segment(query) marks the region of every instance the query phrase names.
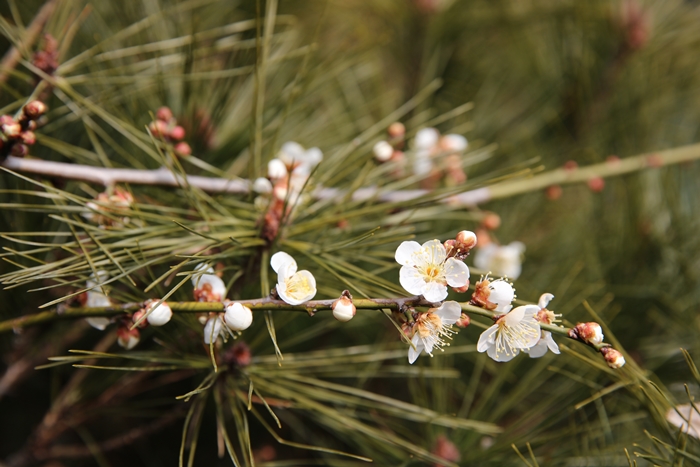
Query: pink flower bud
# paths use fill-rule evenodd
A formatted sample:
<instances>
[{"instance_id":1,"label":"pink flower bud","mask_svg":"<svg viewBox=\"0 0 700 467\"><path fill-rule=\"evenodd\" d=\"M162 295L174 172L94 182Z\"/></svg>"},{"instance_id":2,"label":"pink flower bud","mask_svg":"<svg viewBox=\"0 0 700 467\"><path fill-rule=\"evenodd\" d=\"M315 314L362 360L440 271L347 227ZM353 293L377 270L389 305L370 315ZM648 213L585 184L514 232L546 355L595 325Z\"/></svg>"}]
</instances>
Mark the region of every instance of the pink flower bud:
<instances>
[{"instance_id":1,"label":"pink flower bud","mask_svg":"<svg viewBox=\"0 0 700 467\"><path fill-rule=\"evenodd\" d=\"M42 102L38 100L36 100L29 103L24 107L23 112L26 117L31 120L35 120L44 114L47 110L47 106Z\"/></svg>"},{"instance_id":2,"label":"pink flower bud","mask_svg":"<svg viewBox=\"0 0 700 467\"><path fill-rule=\"evenodd\" d=\"M20 134L20 136L24 144L28 145L32 145L35 144L36 140L36 136L34 132L30 131L25 131Z\"/></svg>"},{"instance_id":3,"label":"pink flower bud","mask_svg":"<svg viewBox=\"0 0 700 467\"><path fill-rule=\"evenodd\" d=\"M626 362L625 359L621 353L611 347L604 347L599 350L604 357L609 367L613 369L618 369L625 365Z\"/></svg>"},{"instance_id":4,"label":"pink flower bud","mask_svg":"<svg viewBox=\"0 0 700 467\"><path fill-rule=\"evenodd\" d=\"M15 156L16 157L23 157L27 155L28 153L28 147L24 144L19 143L13 145L11 151L11 155Z\"/></svg>"},{"instance_id":5,"label":"pink flower bud","mask_svg":"<svg viewBox=\"0 0 700 467\"><path fill-rule=\"evenodd\" d=\"M346 322L350 320L355 316L356 312L356 308L353 303L350 295L348 291L344 291L340 298L333 302L332 307L332 311L333 315L337 320L342 322Z\"/></svg>"},{"instance_id":6,"label":"pink flower bud","mask_svg":"<svg viewBox=\"0 0 700 467\"><path fill-rule=\"evenodd\" d=\"M125 326L123 326L118 328L117 333L117 341L119 345L127 350L131 349L137 345L140 339L140 333L137 328L131 329Z\"/></svg>"},{"instance_id":7,"label":"pink flower bud","mask_svg":"<svg viewBox=\"0 0 700 467\"><path fill-rule=\"evenodd\" d=\"M134 313L132 319L133 322L136 323L140 320L142 319L145 314L145 310L141 309ZM144 328L148 325L148 321L147 320L143 320L138 326L140 328Z\"/></svg>"},{"instance_id":8,"label":"pink flower bud","mask_svg":"<svg viewBox=\"0 0 700 467\"><path fill-rule=\"evenodd\" d=\"M189 144L185 142L179 142L179 143L175 145L174 150L175 153L180 156L187 156L191 155L192 151L192 150Z\"/></svg>"},{"instance_id":9,"label":"pink flower bud","mask_svg":"<svg viewBox=\"0 0 700 467\"><path fill-rule=\"evenodd\" d=\"M501 219L499 215L494 213L490 213L483 217L482 223L483 227L489 230L494 230L501 226Z\"/></svg>"},{"instance_id":10,"label":"pink flower bud","mask_svg":"<svg viewBox=\"0 0 700 467\"><path fill-rule=\"evenodd\" d=\"M461 328L465 328L469 326L471 321L469 316L464 313L462 313L460 317L455 324L457 327Z\"/></svg>"},{"instance_id":11,"label":"pink flower bud","mask_svg":"<svg viewBox=\"0 0 700 467\"><path fill-rule=\"evenodd\" d=\"M150 123L148 127L150 131L155 138L158 138L166 136L168 132L167 125L166 123L160 120L155 121Z\"/></svg>"},{"instance_id":12,"label":"pink flower bud","mask_svg":"<svg viewBox=\"0 0 700 467\"><path fill-rule=\"evenodd\" d=\"M393 122L388 128L388 133L391 138L399 138L404 136L405 134L405 127L402 123L398 122Z\"/></svg>"},{"instance_id":13,"label":"pink flower bud","mask_svg":"<svg viewBox=\"0 0 700 467\"><path fill-rule=\"evenodd\" d=\"M563 193L563 188L559 185L550 185L546 190L546 198L552 201L557 200L561 197Z\"/></svg>"},{"instance_id":14,"label":"pink flower bud","mask_svg":"<svg viewBox=\"0 0 700 467\"><path fill-rule=\"evenodd\" d=\"M171 109L167 106L163 106L158 109L156 113L156 118L161 121L165 122L169 122L173 117L173 113Z\"/></svg>"},{"instance_id":15,"label":"pink flower bud","mask_svg":"<svg viewBox=\"0 0 700 467\"><path fill-rule=\"evenodd\" d=\"M436 440L435 445L432 450L432 453L436 456L445 460L449 462L458 462L461 458L459 450L455 444L443 435L440 435ZM437 466L442 464L434 464Z\"/></svg>"},{"instance_id":16,"label":"pink flower bud","mask_svg":"<svg viewBox=\"0 0 700 467\"><path fill-rule=\"evenodd\" d=\"M597 193L601 192L604 188L605 184L604 179L601 177L593 177L593 178L588 179L587 184L590 190L596 193Z\"/></svg>"},{"instance_id":17,"label":"pink flower bud","mask_svg":"<svg viewBox=\"0 0 700 467\"><path fill-rule=\"evenodd\" d=\"M569 336L575 339L577 339L589 344L597 345L602 343L604 338L602 328L598 323L592 322L588 322L586 323L579 323L569 331Z\"/></svg>"},{"instance_id":18,"label":"pink flower bud","mask_svg":"<svg viewBox=\"0 0 700 467\"><path fill-rule=\"evenodd\" d=\"M13 121L9 123L2 124L1 129L3 134L8 138L13 139L19 137L22 131L21 125Z\"/></svg>"},{"instance_id":19,"label":"pink flower bud","mask_svg":"<svg viewBox=\"0 0 700 467\"><path fill-rule=\"evenodd\" d=\"M12 116L8 115L3 115L1 116L0 117L0 125L3 125L11 123L15 123L15 121Z\"/></svg>"},{"instance_id":20,"label":"pink flower bud","mask_svg":"<svg viewBox=\"0 0 700 467\"><path fill-rule=\"evenodd\" d=\"M456 238L457 246L462 252L467 252L473 248L477 243L477 237L475 233L467 230L463 230L457 234Z\"/></svg>"},{"instance_id":21,"label":"pink flower bud","mask_svg":"<svg viewBox=\"0 0 700 467\"><path fill-rule=\"evenodd\" d=\"M185 129L181 126L178 125L171 129L169 134L170 138L176 141L178 141L182 140L185 136Z\"/></svg>"}]
</instances>

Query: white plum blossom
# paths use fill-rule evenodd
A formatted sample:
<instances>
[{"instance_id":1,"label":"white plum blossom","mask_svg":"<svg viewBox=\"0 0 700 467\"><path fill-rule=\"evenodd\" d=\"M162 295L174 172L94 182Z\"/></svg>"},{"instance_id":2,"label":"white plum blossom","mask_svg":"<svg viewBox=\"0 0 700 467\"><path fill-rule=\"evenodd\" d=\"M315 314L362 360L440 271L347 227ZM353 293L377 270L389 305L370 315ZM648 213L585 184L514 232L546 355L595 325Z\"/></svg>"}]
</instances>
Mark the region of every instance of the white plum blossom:
<instances>
[{"instance_id":1,"label":"white plum blossom","mask_svg":"<svg viewBox=\"0 0 700 467\"><path fill-rule=\"evenodd\" d=\"M493 280L489 279L488 275L475 284L475 291L472 296L472 303L484 308L501 313L506 313L512 308L511 304L515 297L515 290L512 285L504 278Z\"/></svg>"},{"instance_id":2,"label":"white plum blossom","mask_svg":"<svg viewBox=\"0 0 700 467\"><path fill-rule=\"evenodd\" d=\"M532 358L538 358L544 356L548 350L555 354L560 354L559 348L549 331L541 330L540 340L534 346L529 349L524 349L530 356ZM546 293L541 295L537 306L541 309L537 314L538 321L547 324L552 324L557 316L552 312L546 309L549 303L554 297L551 293Z\"/></svg>"},{"instance_id":3,"label":"white plum blossom","mask_svg":"<svg viewBox=\"0 0 700 467\"><path fill-rule=\"evenodd\" d=\"M525 244L516 241L503 246L490 243L477 249L474 259L474 266L485 271L489 271L495 275L507 277L514 280L520 276L522 268L522 256L525 250Z\"/></svg>"},{"instance_id":4,"label":"white plum blossom","mask_svg":"<svg viewBox=\"0 0 700 467\"><path fill-rule=\"evenodd\" d=\"M280 251L276 253L271 257L270 262L273 269L278 275L278 282L276 286L277 293L284 302L293 305L298 305L306 302L312 299L316 293L316 282L314 277L308 270L297 271L297 263L289 254Z\"/></svg>"},{"instance_id":5,"label":"white plum blossom","mask_svg":"<svg viewBox=\"0 0 700 467\"><path fill-rule=\"evenodd\" d=\"M444 339L450 339L452 334L457 333L451 328L461 317L461 307L456 301L446 301L439 308L433 309L429 312L419 314L413 327L413 336L411 340L413 345L409 348L408 357L409 363L413 364L423 350L432 356L435 348L442 350L443 346L449 345Z\"/></svg>"},{"instance_id":6,"label":"white plum blossom","mask_svg":"<svg viewBox=\"0 0 700 467\"><path fill-rule=\"evenodd\" d=\"M273 180L286 179L288 175L287 169L284 163L279 159L271 159L268 164L268 177Z\"/></svg>"},{"instance_id":7,"label":"white plum blossom","mask_svg":"<svg viewBox=\"0 0 700 467\"><path fill-rule=\"evenodd\" d=\"M432 159L442 154L453 154L460 153L466 150L468 143L466 138L460 135L454 134L440 135L440 132L434 128L425 128L418 131L415 136L413 144L414 151L414 172L416 175L427 176L433 169L434 165Z\"/></svg>"},{"instance_id":8,"label":"white plum blossom","mask_svg":"<svg viewBox=\"0 0 700 467\"><path fill-rule=\"evenodd\" d=\"M396 250L395 257L396 261L402 265L400 272L400 283L405 290L414 295L422 295L426 300L435 303L443 300L448 296L447 285L457 288L467 286L470 276L468 267L461 261L454 258L448 258L444 245L438 240L431 240L421 245L414 241L403 241Z\"/></svg>"},{"instance_id":9,"label":"white plum blossom","mask_svg":"<svg viewBox=\"0 0 700 467\"><path fill-rule=\"evenodd\" d=\"M700 412L690 404L682 404L668 410L668 411L665 415L666 420L673 425L689 435L697 439L700 439Z\"/></svg>"},{"instance_id":10,"label":"white plum blossom","mask_svg":"<svg viewBox=\"0 0 700 467\"><path fill-rule=\"evenodd\" d=\"M205 263L201 263L195 267L194 271L202 274L194 274L192 277L192 282L195 289L194 292L195 300L202 302L219 302L223 301L226 295L226 287L222 279L215 274L212 267Z\"/></svg>"},{"instance_id":11,"label":"white plum blossom","mask_svg":"<svg viewBox=\"0 0 700 467\"><path fill-rule=\"evenodd\" d=\"M234 331L242 331L248 328L252 324L253 318L252 310L248 307L244 306L237 302L226 305L225 310L224 319L227 326Z\"/></svg>"},{"instance_id":12,"label":"white plum blossom","mask_svg":"<svg viewBox=\"0 0 700 467\"><path fill-rule=\"evenodd\" d=\"M86 287L89 289L86 293L85 307L107 307L112 305L111 300L103 293L102 288L99 284L103 282L109 277L109 273L104 270L97 270L96 274L92 274L86 282ZM110 319L105 317L90 317L85 319L91 326L99 330L104 330L110 323Z\"/></svg>"},{"instance_id":13,"label":"white plum blossom","mask_svg":"<svg viewBox=\"0 0 700 467\"><path fill-rule=\"evenodd\" d=\"M204 343L208 345L217 340L220 335L225 336L225 331L223 323L220 314L217 313L215 316L208 318L205 324L204 329Z\"/></svg>"},{"instance_id":14,"label":"white plum blossom","mask_svg":"<svg viewBox=\"0 0 700 467\"><path fill-rule=\"evenodd\" d=\"M157 326L161 326L168 323L172 317L173 313L167 302L163 302L155 308L150 308L150 304L147 313L147 320L150 325ZM155 299L151 305L156 305L154 304L158 302Z\"/></svg>"},{"instance_id":15,"label":"white plum blossom","mask_svg":"<svg viewBox=\"0 0 700 467\"><path fill-rule=\"evenodd\" d=\"M286 165L287 168L293 168L293 170L308 173L323 160L323 154L319 148L315 147L305 150L300 144L290 141L283 144L276 158L280 160Z\"/></svg>"},{"instance_id":16,"label":"white plum blossom","mask_svg":"<svg viewBox=\"0 0 700 467\"><path fill-rule=\"evenodd\" d=\"M539 341L541 334L540 325L536 317L540 309L537 305L525 305L513 309L507 313L496 318L496 323L481 334L477 346L478 352L486 352L494 361L504 362L509 361L519 354L520 350L532 348Z\"/></svg>"}]
</instances>

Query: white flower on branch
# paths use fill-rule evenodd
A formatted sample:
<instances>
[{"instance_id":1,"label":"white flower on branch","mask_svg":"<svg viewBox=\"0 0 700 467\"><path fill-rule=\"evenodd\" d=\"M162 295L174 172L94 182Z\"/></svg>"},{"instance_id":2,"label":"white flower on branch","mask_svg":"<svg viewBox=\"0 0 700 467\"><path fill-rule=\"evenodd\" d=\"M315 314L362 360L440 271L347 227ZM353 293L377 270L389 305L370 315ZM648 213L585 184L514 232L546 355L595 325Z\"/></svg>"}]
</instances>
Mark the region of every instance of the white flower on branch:
<instances>
[{"instance_id":1,"label":"white flower on branch","mask_svg":"<svg viewBox=\"0 0 700 467\"><path fill-rule=\"evenodd\" d=\"M477 249L474 259L474 266L485 271L489 271L495 275L507 277L514 280L520 276L522 268L522 256L525 250L525 245L520 242L513 242L508 245L501 246L494 243L489 243Z\"/></svg>"},{"instance_id":2,"label":"white flower on branch","mask_svg":"<svg viewBox=\"0 0 700 467\"><path fill-rule=\"evenodd\" d=\"M516 308L496 318L496 323L481 334L477 346L478 352L486 352L492 359L501 362L511 361L522 350L531 348L538 342L541 336L540 324L537 320L536 316L540 309L537 305L524 305Z\"/></svg>"},{"instance_id":3,"label":"white flower on branch","mask_svg":"<svg viewBox=\"0 0 700 467\"><path fill-rule=\"evenodd\" d=\"M305 150L300 144L290 141L283 144L277 156L277 158L284 163L288 170L296 172L308 174L313 168L321 162L323 158L323 154L319 148L315 147Z\"/></svg>"},{"instance_id":4,"label":"white flower on branch","mask_svg":"<svg viewBox=\"0 0 700 467\"><path fill-rule=\"evenodd\" d=\"M202 274L196 274L192 276L192 281L194 288L194 297L196 301L203 302L222 302L226 295L226 287L222 279L215 274L212 267L203 262L196 266L194 271Z\"/></svg>"},{"instance_id":5,"label":"white flower on branch","mask_svg":"<svg viewBox=\"0 0 700 467\"><path fill-rule=\"evenodd\" d=\"M447 301L438 308L432 309L428 312L418 314L415 322L413 326L413 336L411 341L413 346L409 348L408 357L409 363L413 364L423 350L431 356L434 349L444 350L441 347L449 345L445 339L451 339L451 335L457 332L451 328L461 317L461 307L456 301Z\"/></svg>"},{"instance_id":6,"label":"white flower on branch","mask_svg":"<svg viewBox=\"0 0 700 467\"><path fill-rule=\"evenodd\" d=\"M541 332L540 340L534 346L529 349L524 349L530 356L532 358L538 358L544 356L548 350L555 354L560 354L559 348L552 336L551 332L543 330ZM536 317L540 323L551 324L555 321L557 317L562 315L557 315L547 309L548 303L555 297L550 293L546 293L541 295L537 305L540 309L537 314Z\"/></svg>"},{"instance_id":7,"label":"white flower on branch","mask_svg":"<svg viewBox=\"0 0 700 467\"><path fill-rule=\"evenodd\" d=\"M278 275L278 282L276 288L277 292L282 300L291 305L299 305L312 299L316 293L316 282L314 277L308 270L297 271L297 263L290 255L284 252L277 252L271 257L270 262L273 269Z\"/></svg>"},{"instance_id":8,"label":"white flower on branch","mask_svg":"<svg viewBox=\"0 0 700 467\"><path fill-rule=\"evenodd\" d=\"M204 343L208 345L217 340L220 335L225 336L225 331L223 323L221 316L218 313L214 316L208 318L205 324L203 334L204 339Z\"/></svg>"},{"instance_id":9,"label":"white flower on branch","mask_svg":"<svg viewBox=\"0 0 700 467\"><path fill-rule=\"evenodd\" d=\"M515 297L515 290L512 285L504 278L494 280L490 280L488 274L475 284L475 289L471 299L471 303L486 309L502 313L506 313L512 308L511 304Z\"/></svg>"},{"instance_id":10,"label":"white flower on branch","mask_svg":"<svg viewBox=\"0 0 700 467\"><path fill-rule=\"evenodd\" d=\"M413 295L423 295L425 299L431 302L440 302L448 296L447 285L457 288L467 285L470 277L469 268L461 261L454 258L448 258L444 245L438 240L431 240L421 245L414 241L403 241L396 250L395 257L396 261L402 265L400 272L400 282L403 288Z\"/></svg>"},{"instance_id":11,"label":"white flower on branch","mask_svg":"<svg viewBox=\"0 0 700 467\"><path fill-rule=\"evenodd\" d=\"M252 324L253 318L252 310L248 307L244 306L237 302L226 305L225 310L224 319L227 326L234 331L242 331L248 328Z\"/></svg>"},{"instance_id":12,"label":"white flower on branch","mask_svg":"<svg viewBox=\"0 0 700 467\"><path fill-rule=\"evenodd\" d=\"M146 304L147 316L147 320L150 325L156 326L160 326L164 325L168 323L172 317L173 313L171 309L167 303L163 302L159 305L154 308L153 307L159 300L151 300L150 303Z\"/></svg>"}]
</instances>

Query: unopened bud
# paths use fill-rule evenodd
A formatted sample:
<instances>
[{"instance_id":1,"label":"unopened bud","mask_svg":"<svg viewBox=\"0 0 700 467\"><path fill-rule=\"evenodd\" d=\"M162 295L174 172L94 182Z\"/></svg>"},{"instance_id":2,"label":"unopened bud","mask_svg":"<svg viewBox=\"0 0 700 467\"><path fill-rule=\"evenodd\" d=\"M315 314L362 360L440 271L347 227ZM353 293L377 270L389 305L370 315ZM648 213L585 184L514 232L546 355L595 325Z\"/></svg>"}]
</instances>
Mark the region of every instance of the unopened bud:
<instances>
[{"instance_id":1,"label":"unopened bud","mask_svg":"<svg viewBox=\"0 0 700 467\"><path fill-rule=\"evenodd\" d=\"M137 328L131 329L124 326L117 329L117 341L119 345L127 350L129 350L136 346L140 340L140 333Z\"/></svg>"},{"instance_id":2,"label":"unopened bud","mask_svg":"<svg viewBox=\"0 0 700 467\"><path fill-rule=\"evenodd\" d=\"M0 126L3 125L11 123L15 123L15 121L13 117L5 114L0 116Z\"/></svg>"},{"instance_id":3,"label":"unopened bud","mask_svg":"<svg viewBox=\"0 0 700 467\"><path fill-rule=\"evenodd\" d=\"M476 246L477 242L477 237L475 233L467 230L463 230L457 234L456 239L458 248L464 252L467 252Z\"/></svg>"},{"instance_id":4,"label":"unopened bud","mask_svg":"<svg viewBox=\"0 0 700 467\"><path fill-rule=\"evenodd\" d=\"M268 194L272 192L273 188L272 184L267 178L259 177L254 181L253 186L253 191L260 194Z\"/></svg>"},{"instance_id":5,"label":"unopened bud","mask_svg":"<svg viewBox=\"0 0 700 467\"><path fill-rule=\"evenodd\" d=\"M141 320L145 315L145 311L144 309L140 309L134 313L132 317L132 321L135 323L141 321L138 326L139 328L143 328L147 326L148 324L149 323L145 320Z\"/></svg>"},{"instance_id":6,"label":"unopened bud","mask_svg":"<svg viewBox=\"0 0 700 467\"><path fill-rule=\"evenodd\" d=\"M248 328L252 324L253 318L252 310L248 307L244 306L237 302L226 305L224 318L226 325L231 329L237 331L242 331Z\"/></svg>"},{"instance_id":7,"label":"unopened bud","mask_svg":"<svg viewBox=\"0 0 700 467\"><path fill-rule=\"evenodd\" d=\"M546 190L546 196L549 200L553 201L558 199L562 196L563 192L562 186L558 185L550 185Z\"/></svg>"},{"instance_id":8,"label":"unopened bud","mask_svg":"<svg viewBox=\"0 0 700 467\"><path fill-rule=\"evenodd\" d=\"M482 223L483 227L489 230L496 230L501 224L501 219L499 215L494 213L489 213L483 217Z\"/></svg>"},{"instance_id":9,"label":"unopened bud","mask_svg":"<svg viewBox=\"0 0 700 467\"><path fill-rule=\"evenodd\" d=\"M174 150L175 153L180 156L187 156L191 155L192 151L192 150L189 144L185 142L180 142L175 145Z\"/></svg>"},{"instance_id":10,"label":"unopened bud","mask_svg":"<svg viewBox=\"0 0 700 467\"><path fill-rule=\"evenodd\" d=\"M586 343L596 345L602 343L604 338L602 328L598 323L592 322L586 323L579 323L569 331L569 336L582 341Z\"/></svg>"},{"instance_id":11,"label":"unopened bud","mask_svg":"<svg viewBox=\"0 0 700 467\"><path fill-rule=\"evenodd\" d=\"M147 318L148 323L154 326L161 326L169 322L173 314L171 309L167 303L163 302L155 308L151 309L151 307L157 303L157 300L152 300L145 307L148 313Z\"/></svg>"},{"instance_id":12,"label":"unopened bud","mask_svg":"<svg viewBox=\"0 0 700 467\"><path fill-rule=\"evenodd\" d=\"M164 122L168 122L173 118L173 114L171 109L167 106L163 106L158 109L156 113L156 118Z\"/></svg>"},{"instance_id":13,"label":"unopened bud","mask_svg":"<svg viewBox=\"0 0 700 467\"><path fill-rule=\"evenodd\" d=\"M42 102L38 100L36 100L29 103L24 107L23 112L26 117L31 120L35 120L44 114L47 110L47 106Z\"/></svg>"},{"instance_id":14,"label":"unopened bud","mask_svg":"<svg viewBox=\"0 0 700 467\"><path fill-rule=\"evenodd\" d=\"M432 453L436 456L449 462L458 462L461 458L460 451L454 443L444 436L440 435L436 440L435 445L432 450ZM441 463L434 465L443 465Z\"/></svg>"},{"instance_id":15,"label":"unopened bud","mask_svg":"<svg viewBox=\"0 0 700 467\"><path fill-rule=\"evenodd\" d=\"M377 161L381 162L385 162L391 159L392 155L393 155L394 149L388 142L384 141L379 141L374 145L373 150L374 156Z\"/></svg>"},{"instance_id":16,"label":"unopened bud","mask_svg":"<svg viewBox=\"0 0 700 467\"><path fill-rule=\"evenodd\" d=\"M588 179L587 184L590 190L596 193L600 192L604 189L605 183L604 179L601 177L593 177L593 178Z\"/></svg>"},{"instance_id":17,"label":"unopened bud","mask_svg":"<svg viewBox=\"0 0 700 467\"><path fill-rule=\"evenodd\" d=\"M333 315L337 320L342 322L346 322L350 320L355 316L356 312L356 308L353 303L350 293L346 289L343 293L339 299L332 303L332 311Z\"/></svg>"},{"instance_id":18,"label":"unopened bud","mask_svg":"<svg viewBox=\"0 0 700 467\"><path fill-rule=\"evenodd\" d=\"M624 356L618 351L611 347L604 347L599 350L604 357L609 367L615 369L621 368L626 362Z\"/></svg>"},{"instance_id":19,"label":"unopened bud","mask_svg":"<svg viewBox=\"0 0 700 467\"><path fill-rule=\"evenodd\" d=\"M273 180L283 179L287 177L288 173L286 166L282 160L276 158L269 161L268 166L268 177Z\"/></svg>"},{"instance_id":20,"label":"unopened bud","mask_svg":"<svg viewBox=\"0 0 700 467\"><path fill-rule=\"evenodd\" d=\"M11 151L11 155L15 156L16 157L23 157L27 155L28 153L28 147L24 144L18 143L13 145Z\"/></svg>"},{"instance_id":21,"label":"unopened bud","mask_svg":"<svg viewBox=\"0 0 700 467\"><path fill-rule=\"evenodd\" d=\"M181 126L178 125L171 129L169 133L169 137L174 140L178 141L182 140L185 136L185 129Z\"/></svg>"},{"instance_id":22,"label":"unopened bud","mask_svg":"<svg viewBox=\"0 0 700 467\"><path fill-rule=\"evenodd\" d=\"M19 137L22 131L21 125L18 123L14 121L2 124L1 129L3 134L8 138L15 138Z\"/></svg>"},{"instance_id":23,"label":"unopened bud","mask_svg":"<svg viewBox=\"0 0 700 467\"><path fill-rule=\"evenodd\" d=\"M402 123L398 122L393 122L388 128L388 133L391 138L400 138L404 136L405 134L405 127Z\"/></svg>"},{"instance_id":24,"label":"unopened bud","mask_svg":"<svg viewBox=\"0 0 700 467\"><path fill-rule=\"evenodd\" d=\"M158 138L162 136L166 136L168 132L167 124L161 120L157 120L152 122L147 126L154 137Z\"/></svg>"},{"instance_id":25,"label":"unopened bud","mask_svg":"<svg viewBox=\"0 0 700 467\"><path fill-rule=\"evenodd\" d=\"M471 321L469 316L464 313L462 313L460 317L455 323L456 326L460 328L465 328L469 326Z\"/></svg>"},{"instance_id":26,"label":"unopened bud","mask_svg":"<svg viewBox=\"0 0 700 467\"><path fill-rule=\"evenodd\" d=\"M35 144L36 140L36 136L34 132L30 131L25 131L20 134L23 143L27 145L31 145Z\"/></svg>"}]
</instances>

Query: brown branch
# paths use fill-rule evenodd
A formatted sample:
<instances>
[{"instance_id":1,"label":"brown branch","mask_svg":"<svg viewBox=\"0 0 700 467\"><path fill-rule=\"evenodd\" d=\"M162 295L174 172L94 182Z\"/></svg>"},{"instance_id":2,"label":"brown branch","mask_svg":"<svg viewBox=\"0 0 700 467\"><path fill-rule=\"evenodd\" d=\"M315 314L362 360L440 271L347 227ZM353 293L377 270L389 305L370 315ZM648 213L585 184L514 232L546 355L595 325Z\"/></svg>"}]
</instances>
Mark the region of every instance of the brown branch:
<instances>
[{"instance_id":1,"label":"brown branch","mask_svg":"<svg viewBox=\"0 0 700 467\"><path fill-rule=\"evenodd\" d=\"M55 8L57 0L48 0L42 7L25 31L25 34L21 42L21 47L28 48L35 42ZM0 63L0 83L4 83L9 76L11 70L15 68L22 57L22 53L18 47L12 46L7 52Z\"/></svg>"}]
</instances>

